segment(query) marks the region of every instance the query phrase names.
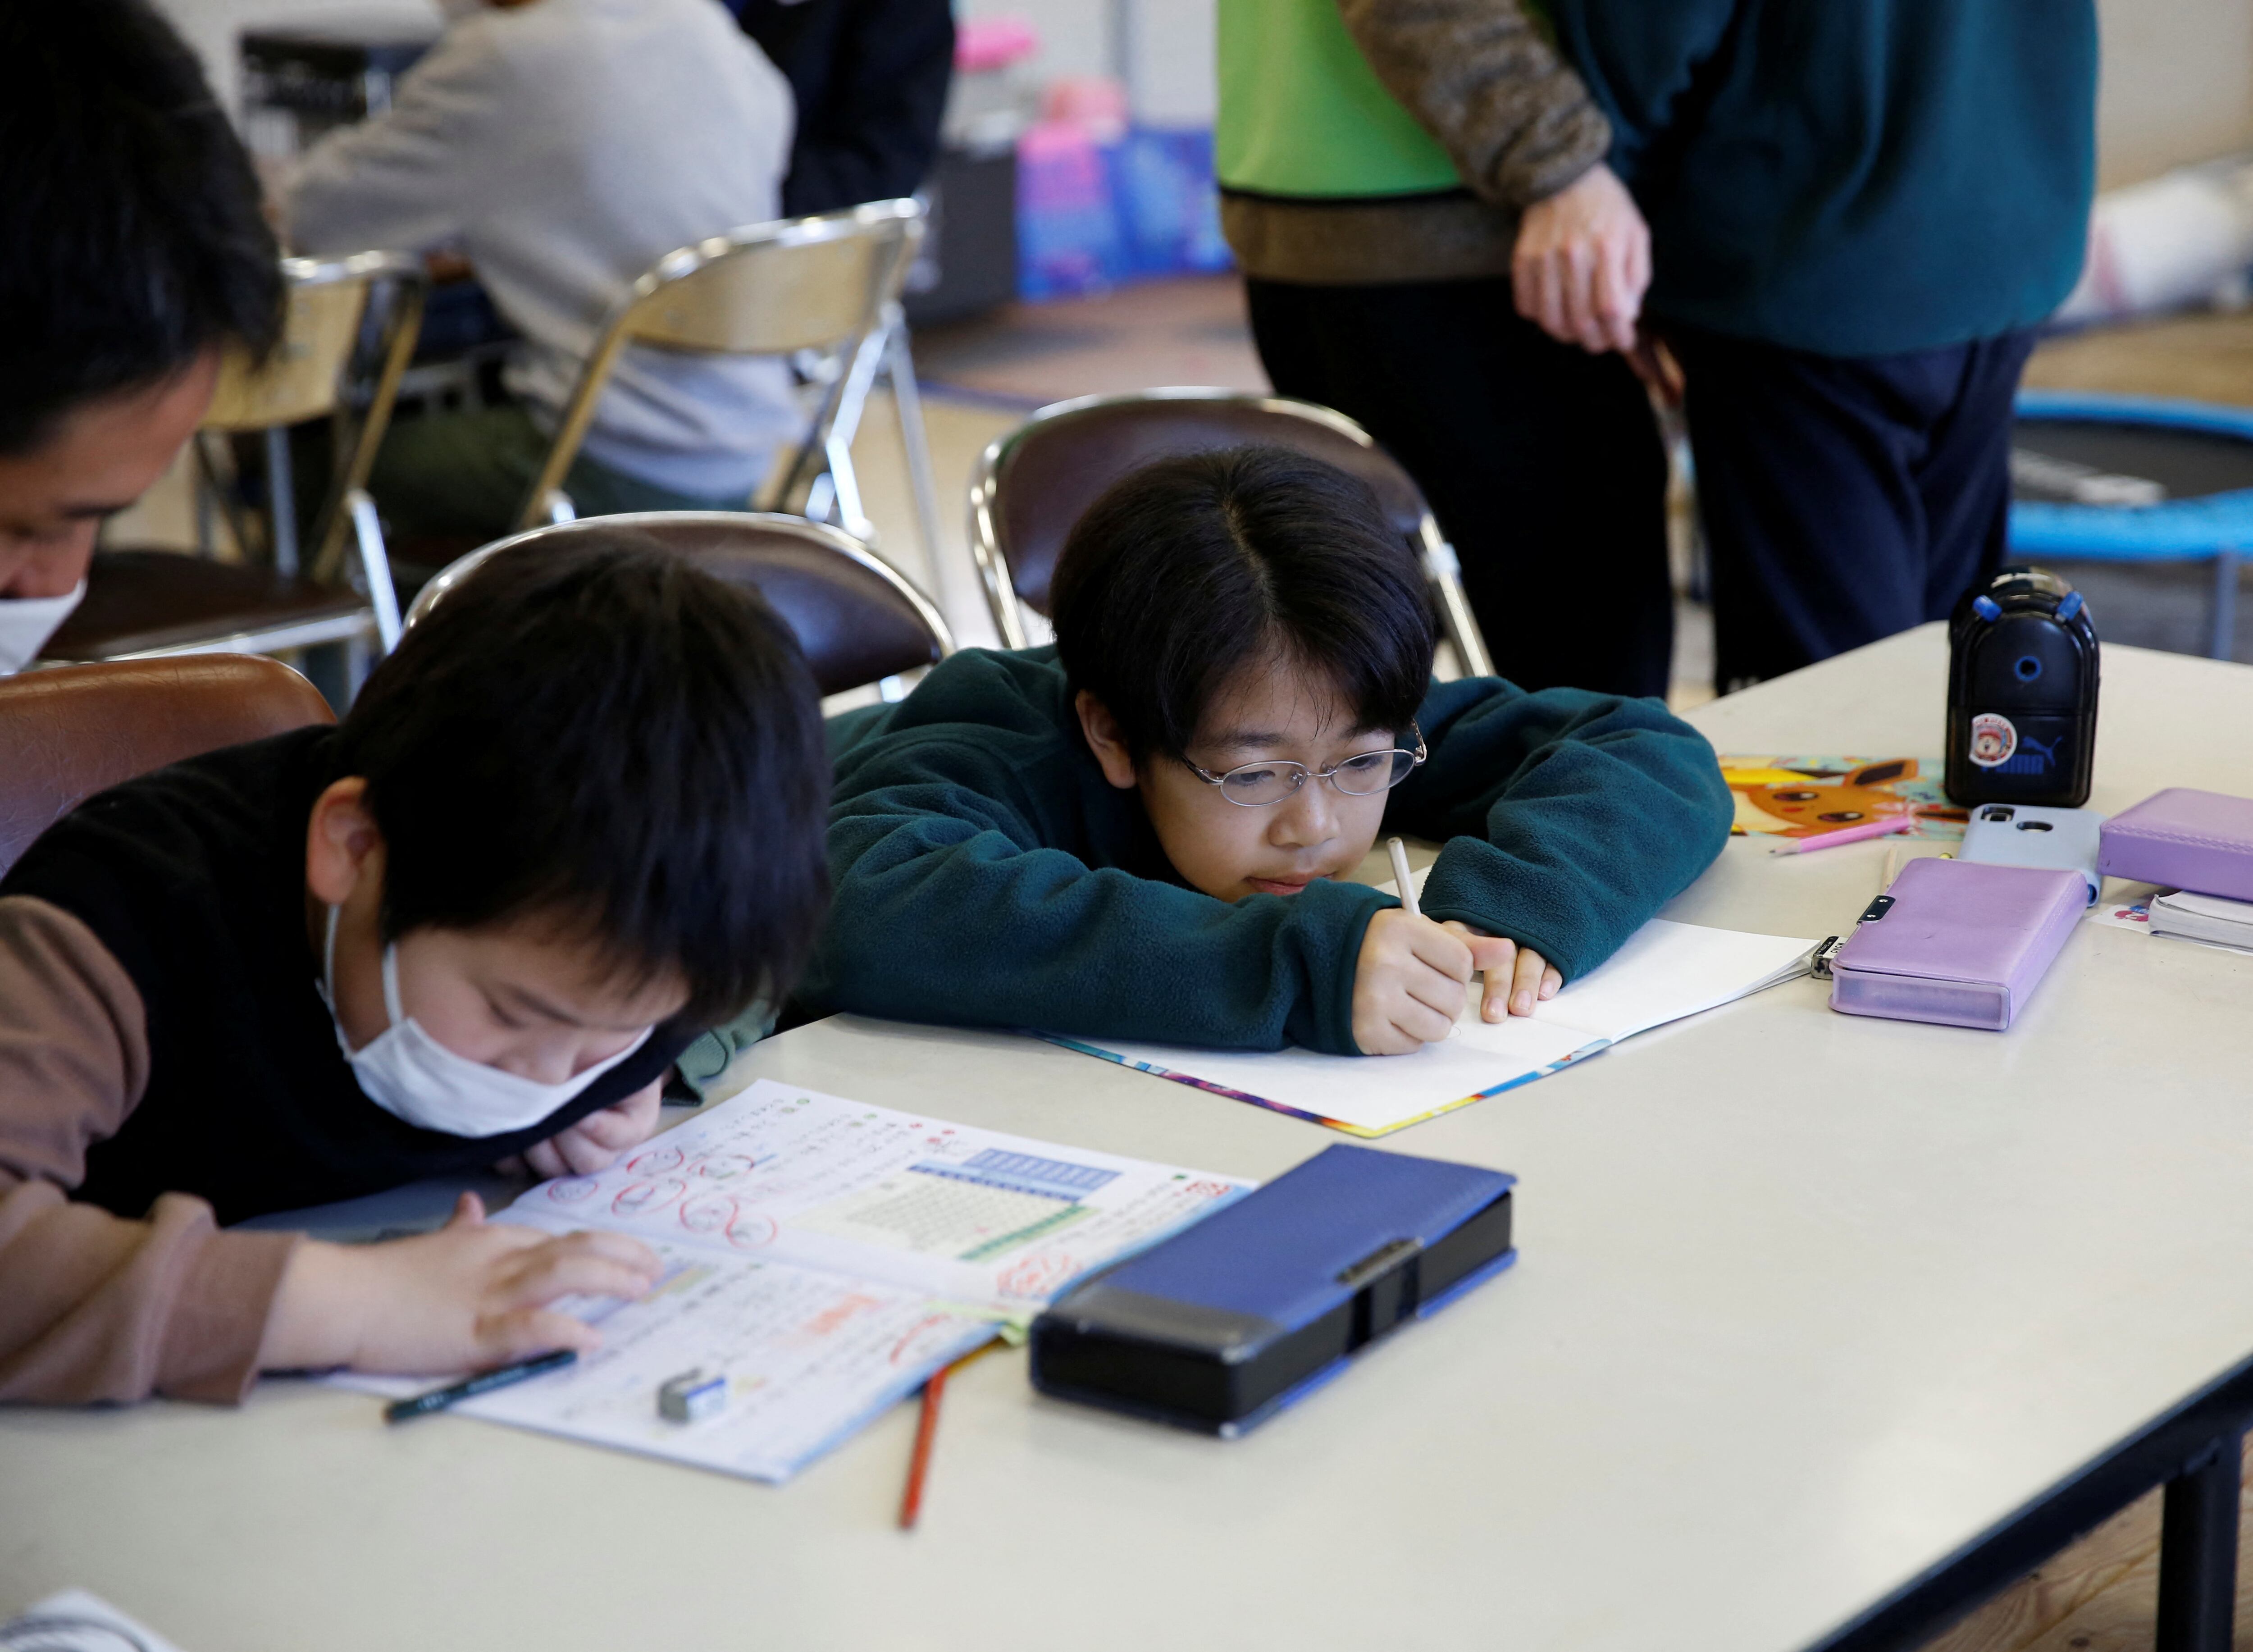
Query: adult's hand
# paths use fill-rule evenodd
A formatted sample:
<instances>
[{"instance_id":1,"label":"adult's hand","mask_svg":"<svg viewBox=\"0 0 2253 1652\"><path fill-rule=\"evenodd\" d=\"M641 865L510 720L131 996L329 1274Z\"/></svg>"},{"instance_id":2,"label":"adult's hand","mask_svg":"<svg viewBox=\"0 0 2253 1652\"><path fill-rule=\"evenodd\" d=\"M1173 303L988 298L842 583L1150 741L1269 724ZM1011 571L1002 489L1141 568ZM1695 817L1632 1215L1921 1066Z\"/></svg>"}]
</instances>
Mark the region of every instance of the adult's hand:
<instances>
[{"instance_id":1,"label":"adult's hand","mask_svg":"<svg viewBox=\"0 0 2253 1652\"><path fill-rule=\"evenodd\" d=\"M1594 354L1614 350L1630 355L1638 345L1636 324L1652 270L1649 227L1626 188L1607 165L1599 163L1571 185L1527 208L1522 218L1512 260L1513 289L1517 310L1562 342L1579 345Z\"/></svg>"}]
</instances>

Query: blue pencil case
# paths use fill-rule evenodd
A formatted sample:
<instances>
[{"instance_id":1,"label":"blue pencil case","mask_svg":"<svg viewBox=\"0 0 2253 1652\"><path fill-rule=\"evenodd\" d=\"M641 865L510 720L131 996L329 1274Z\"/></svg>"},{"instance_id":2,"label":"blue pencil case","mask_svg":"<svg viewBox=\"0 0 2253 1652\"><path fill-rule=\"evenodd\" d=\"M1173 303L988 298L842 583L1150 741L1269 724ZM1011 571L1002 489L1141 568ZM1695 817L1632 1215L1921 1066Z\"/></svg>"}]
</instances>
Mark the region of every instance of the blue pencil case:
<instances>
[{"instance_id":1,"label":"blue pencil case","mask_svg":"<svg viewBox=\"0 0 2253 1652\"><path fill-rule=\"evenodd\" d=\"M1358 1350L1412 1319L1426 1316L1513 1262L1511 1176L1472 1166L1336 1145L1180 1234L1075 1287L1035 1320L1030 1338L1030 1379L1042 1392L1223 1436L1241 1434L1336 1374Z\"/></svg>"}]
</instances>

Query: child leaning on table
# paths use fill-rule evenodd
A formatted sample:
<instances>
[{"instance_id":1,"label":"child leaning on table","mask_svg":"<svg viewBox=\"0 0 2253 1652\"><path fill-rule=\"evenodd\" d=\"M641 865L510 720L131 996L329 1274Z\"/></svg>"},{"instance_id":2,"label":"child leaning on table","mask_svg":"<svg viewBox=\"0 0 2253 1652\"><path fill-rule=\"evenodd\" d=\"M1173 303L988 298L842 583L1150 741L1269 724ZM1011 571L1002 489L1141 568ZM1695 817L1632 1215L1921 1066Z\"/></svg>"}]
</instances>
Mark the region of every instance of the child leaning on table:
<instances>
[{"instance_id":1,"label":"child leaning on table","mask_svg":"<svg viewBox=\"0 0 2253 1652\"><path fill-rule=\"evenodd\" d=\"M1711 747L1657 701L1559 688L1529 694L1496 678L1434 683L1431 617L1421 573L1364 484L1322 463L1275 449L1161 460L1119 482L1077 523L1054 573L1055 646L1014 652L966 651L937 667L906 701L832 723L837 771L827 843L836 896L805 989L813 1003L878 1015L1215 1046L1394 1055L1447 1035L1482 968L1487 1019L1520 1013L1597 965L1719 853L1733 811ZM1416 917L1351 876L1382 831L1444 841Z\"/></svg>"},{"instance_id":2,"label":"child leaning on table","mask_svg":"<svg viewBox=\"0 0 2253 1652\"><path fill-rule=\"evenodd\" d=\"M567 1293L637 1293L655 1277L655 1256L631 1239L488 1225L471 1195L439 1233L355 1248L215 1225L524 1158L545 1173L599 1168L653 1129L663 1076L694 1035L787 986L813 936L826 894L820 833L827 780L816 692L792 635L756 595L710 578L649 540L622 533L567 550L529 549L493 558L438 603L372 675L340 726L305 728L181 763L94 796L45 833L0 883L0 1400L240 1399L261 1370L334 1367L439 1372L595 1341L589 1328L548 1307Z\"/></svg>"}]
</instances>

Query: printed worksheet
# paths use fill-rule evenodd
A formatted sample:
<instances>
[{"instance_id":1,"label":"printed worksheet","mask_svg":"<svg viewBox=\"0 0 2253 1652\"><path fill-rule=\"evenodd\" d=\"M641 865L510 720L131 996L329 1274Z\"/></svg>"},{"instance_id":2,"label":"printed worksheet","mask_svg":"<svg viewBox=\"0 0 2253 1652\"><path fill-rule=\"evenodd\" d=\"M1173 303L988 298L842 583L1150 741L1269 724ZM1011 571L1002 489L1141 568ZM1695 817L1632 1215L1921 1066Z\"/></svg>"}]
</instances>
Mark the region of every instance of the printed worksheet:
<instances>
[{"instance_id":1,"label":"printed worksheet","mask_svg":"<svg viewBox=\"0 0 2253 1652\"><path fill-rule=\"evenodd\" d=\"M701 1244L717 1251L884 1279L924 1294L1007 1314L1043 1305L1071 1280L1181 1227L1247 1187L1230 1179L1046 1143L860 1104L763 1079L731 1100L655 1139L600 1176L556 1179L529 1190L501 1220L562 1218L572 1227L605 1227L650 1240Z\"/></svg>"},{"instance_id":2,"label":"printed worksheet","mask_svg":"<svg viewBox=\"0 0 2253 1652\"><path fill-rule=\"evenodd\" d=\"M652 1245L666 1264L658 1286L640 1299L572 1299L556 1305L601 1328L603 1346L568 1369L462 1402L458 1413L764 1480L782 1481L922 1385L931 1373L1042 1307L1078 1278L1152 1244L1251 1190L1246 1181L989 1132L765 1081L653 1140L601 1175L544 1181L494 1219L561 1233L594 1227L630 1233ZM727 1403L715 1416L687 1425L663 1418L656 1405L659 1386L692 1370L725 1377ZM432 1382L344 1376L339 1384L394 1397L423 1391Z\"/></svg>"}]
</instances>

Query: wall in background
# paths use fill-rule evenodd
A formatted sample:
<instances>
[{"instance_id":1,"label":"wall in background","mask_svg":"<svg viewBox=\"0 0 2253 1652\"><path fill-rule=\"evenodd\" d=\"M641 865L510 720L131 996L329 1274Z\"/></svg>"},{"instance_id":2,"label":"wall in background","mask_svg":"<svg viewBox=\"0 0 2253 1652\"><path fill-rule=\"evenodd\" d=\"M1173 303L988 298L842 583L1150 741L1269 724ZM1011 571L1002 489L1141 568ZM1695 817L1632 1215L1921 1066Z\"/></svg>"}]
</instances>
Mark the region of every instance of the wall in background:
<instances>
[{"instance_id":1,"label":"wall in background","mask_svg":"<svg viewBox=\"0 0 2253 1652\"><path fill-rule=\"evenodd\" d=\"M2100 104L2101 180L2108 187L2146 178L2173 165L2253 145L2253 0L2100 0L2104 45L2104 76ZM1123 51L1140 116L1154 123L1194 125L1210 122L1212 101L1212 0L959 0L964 16L1015 13L1033 19L1044 46L1030 70L1035 76L1113 72ZM432 16L429 0L158 0L210 62L222 98L235 101L234 35L245 24L330 14Z\"/></svg>"},{"instance_id":2,"label":"wall in background","mask_svg":"<svg viewBox=\"0 0 2253 1652\"><path fill-rule=\"evenodd\" d=\"M2103 38L2103 72L2098 113L2100 187L2110 188L2150 178L2172 167L2253 146L2253 0L2098 0Z\"/></svg>"}]
</instances>

